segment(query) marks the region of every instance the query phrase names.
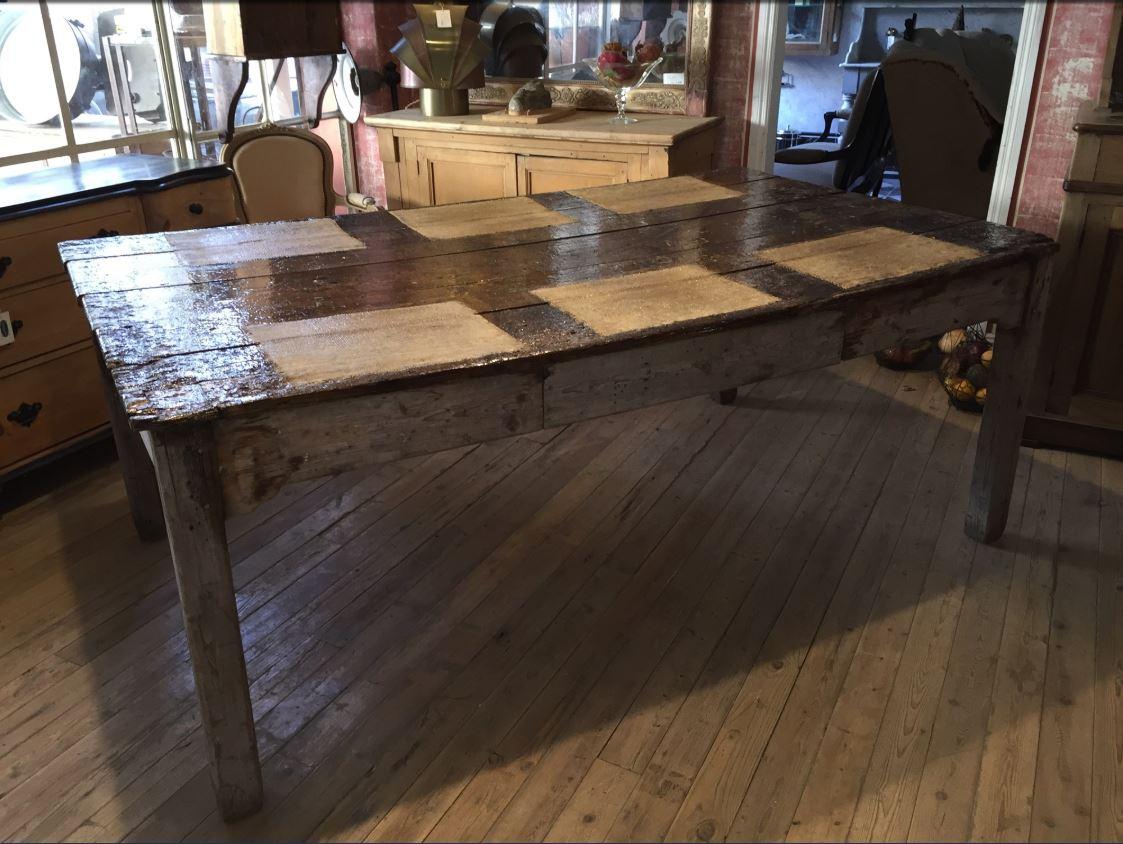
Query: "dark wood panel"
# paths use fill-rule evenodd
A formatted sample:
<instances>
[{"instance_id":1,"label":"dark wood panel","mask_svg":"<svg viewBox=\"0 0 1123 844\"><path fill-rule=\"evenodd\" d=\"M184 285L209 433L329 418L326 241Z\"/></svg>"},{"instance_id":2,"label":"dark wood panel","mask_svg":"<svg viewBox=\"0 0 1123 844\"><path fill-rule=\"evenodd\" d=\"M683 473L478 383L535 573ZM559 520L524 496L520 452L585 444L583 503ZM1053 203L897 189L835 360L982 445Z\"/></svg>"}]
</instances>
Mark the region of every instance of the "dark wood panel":
<instances>
[{"instance_id":1,"label":"dark wood panel","mask_svg":"<svg viewBox=\"0 0 1123 844\"><path fill-rule=\"evenodd\" d=\"M60 165L17 175L0 178L0 221L16 217L100 198L157 191L172 185L229 176L230 170L224 165L213 162L148 155L130 155L113 156L75 164Z\"/></svg>"}]
</instances>

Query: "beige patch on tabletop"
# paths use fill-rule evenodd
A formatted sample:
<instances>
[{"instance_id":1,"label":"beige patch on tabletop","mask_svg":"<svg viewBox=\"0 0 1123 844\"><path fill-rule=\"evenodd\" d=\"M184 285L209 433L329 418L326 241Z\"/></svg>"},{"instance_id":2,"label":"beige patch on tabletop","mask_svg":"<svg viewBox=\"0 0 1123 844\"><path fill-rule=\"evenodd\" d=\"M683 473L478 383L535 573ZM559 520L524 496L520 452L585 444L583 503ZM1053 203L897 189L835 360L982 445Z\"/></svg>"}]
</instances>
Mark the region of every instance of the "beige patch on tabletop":
<instances>
[{"instance_id":1,"label":"beige patch on tabletop","mask_svg":"<svg viewBox=\"0 0 1123 844\"><path fill-rule=\"evenodd\" d=\"M705 317L760 307L776 301L776 297L708 270L696 264L536 289L532 293L580 321L599 334L605 336L672 324Z\"/></svg>"},{"instance_id":2,"label":"beige patch on tabletop","mask_svg":"<svg viewBox=\"0 0 1123 844\"><path fill-rule=\"evenodd\" d=\"M501 199L404 210L391 212L398 220L428 239L446 239L475 236L553 226L574 222L573 218L545 207L529 197L513 197Z\"/></svg>"},{"instance_id":3,"label":"beige patch on tabletop","mask_svg":"<svg viewBox=\"0 0 1123 844\"><path fill-rule=\"evenodd\" d=\"M463 363L494 355L516 351L522 346L518 341L461 303L449 301L434 304L342 314L302 320L251 326L246 331L282 374L293 383L310 384L364 376L386 377L405 374L430 366Z\"/></svg>"},{"instance_id":4,"label":"beige patch on tabletop","mask_svg":"<svg viewBox=\"0 0 1123 844\"><path fill-rule=\"evenodd\" d=\"M883 279L931 269L979 257L981 253L972 248L884 227L872 227L808 241L762 250L756 253L757 257L847 289Z\"/></svg>"},{"instance_id":5,"label":"beige patch on tabletop","mask_svg":"<svg viewBox=\"0 0 1123 844\"><path fill-rule=\"evenodd\" d=\"M624 214L741 197L743 193L690 176L680 176L663 179L658 179L568 191L571 195L579 197L615 213Z\"/></svg>"},{"instance_id":6,"label":"beige patch on tabletop","mask_svg":"<svg viewBox=\"0 0 1123 844\"><path fill-rule=\"evenodd\" d=\"M309 220L265 223L200 231L169 233L165 236L180 265L187 266L265 260L361 249L366 245L362 241L346 233L335 220L324 218Z\"/></svg>"}]
</instances>

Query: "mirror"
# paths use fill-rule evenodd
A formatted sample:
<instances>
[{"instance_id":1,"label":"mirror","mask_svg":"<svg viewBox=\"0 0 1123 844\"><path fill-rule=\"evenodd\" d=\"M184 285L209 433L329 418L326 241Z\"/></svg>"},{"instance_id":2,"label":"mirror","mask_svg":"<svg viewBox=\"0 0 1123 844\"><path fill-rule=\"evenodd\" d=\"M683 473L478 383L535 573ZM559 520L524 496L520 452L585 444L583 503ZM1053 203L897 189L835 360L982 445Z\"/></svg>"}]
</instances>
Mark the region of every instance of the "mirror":
<instances>
[{"instance_id":1,"label":"mirror","mask_svg":"<svg viewBox=\"0 0 1123 844\"><path fill-rule=\"evenodd\" d=\"M710 27L710 1L706 0L531 0L470 3L469 16L478 18L493 56L486 65L485 87L470 91L472 103L505 105L516 90L530 78L543 78L555 102L587 109L615 110L613 95L596 81L585 60L598 58L606 42L618 41L631 58L640 48L642 61L661 55L662 60L644 86L630 93L628 111L704 114Z\"/></svg>"}]
</instances>

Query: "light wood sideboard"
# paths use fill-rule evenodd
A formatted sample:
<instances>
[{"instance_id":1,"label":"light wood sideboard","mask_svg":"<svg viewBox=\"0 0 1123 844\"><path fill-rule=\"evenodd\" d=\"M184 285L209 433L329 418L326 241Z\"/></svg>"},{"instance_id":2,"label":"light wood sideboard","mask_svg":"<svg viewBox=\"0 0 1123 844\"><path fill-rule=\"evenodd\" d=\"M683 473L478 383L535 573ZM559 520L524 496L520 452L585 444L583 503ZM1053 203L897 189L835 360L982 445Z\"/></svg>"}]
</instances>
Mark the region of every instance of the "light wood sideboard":
<instances>
[{"instance_id":1,"label":"light wood sideboard","mask_svg":"<svg viewBox=\"0 0 1123 844\"><path fill-rule=\"evenodd\" d=\"M60 241L198 228L238 222L232 176L227 167L211 163L143 155L122 155L0 178L0 480L108 431L108 413L94 340L67 277L57 247Z\"/></svg>"},{"instance_id":2,"label":"light wood sideboard","mask_svg":"<svg viewBox=\"0 0 1123 844\"><path fill-rule=\"evenodd\" d=\"M484 122L481 115L496 107L476 108L467 116L427 118L414 108L366 117L365 122L377 129L390 210L537 194L709 171L720 118L649 114L638 114L636 124L613 124L607 111L581 111L557 121L538 125L515 125Z\"/></svg>"}]
</instances>

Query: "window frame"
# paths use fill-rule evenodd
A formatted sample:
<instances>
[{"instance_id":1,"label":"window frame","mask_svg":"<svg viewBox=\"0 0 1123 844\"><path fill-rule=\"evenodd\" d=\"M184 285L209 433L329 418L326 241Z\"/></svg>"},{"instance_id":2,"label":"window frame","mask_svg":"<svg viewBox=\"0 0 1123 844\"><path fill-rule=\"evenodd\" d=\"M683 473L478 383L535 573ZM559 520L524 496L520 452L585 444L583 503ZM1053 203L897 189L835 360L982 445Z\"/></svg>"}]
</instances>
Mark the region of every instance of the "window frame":
<instances>
[{"instance_id":1,"label":"window frame","mask_svg":"<svg viewBox=\"0 0 1123 844\"><path fill-rule=\"evenodd\" d=\"M161 71L161 92L167 105L167 128L93 141L77 142L72 118L65 96L57 44L50 18L49 0L36 0L39 7L58 98L64 143L49 148L0 157L0 179L7 166L67 157L71 163L78 163L82 154L107 150L121 150L144 143L168 141L176 158L200 158L199 145L219 140L217 130L196 130L193 107L188 101L172 25L169 0L147 0L153 14L154 32ZM238 128L250 128L268 123L283 126L307 126L307 117L274 118L271 98L267 95L263 61L257 61L257 84L262 105L262 120ZM344 156L343 173L349 191L354 183L353 152L348 125L337 109L322 115L322 119L338 119Z\"/></svg>"}]
</instances>

